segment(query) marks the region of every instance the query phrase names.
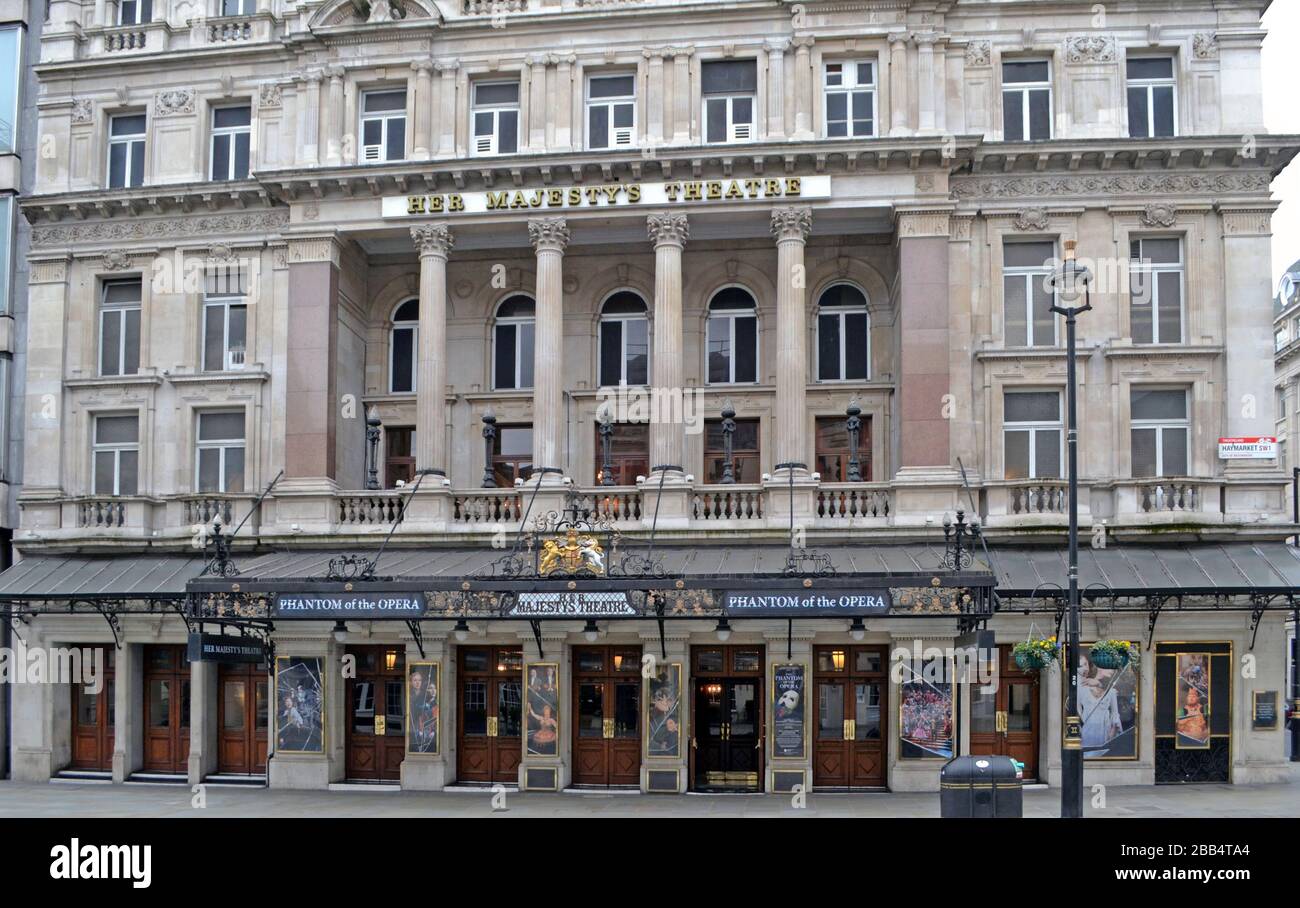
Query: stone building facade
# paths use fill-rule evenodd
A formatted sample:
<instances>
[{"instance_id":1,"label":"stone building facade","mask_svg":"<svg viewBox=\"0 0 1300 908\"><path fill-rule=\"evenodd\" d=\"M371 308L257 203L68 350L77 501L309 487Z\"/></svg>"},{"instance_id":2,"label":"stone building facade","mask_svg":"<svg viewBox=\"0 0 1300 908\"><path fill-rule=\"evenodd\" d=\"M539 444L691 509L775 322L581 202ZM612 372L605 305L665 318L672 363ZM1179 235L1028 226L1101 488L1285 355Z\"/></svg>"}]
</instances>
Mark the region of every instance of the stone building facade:
<instances>
[{"instance_id":1,"label":"stone building facade","mask_svg":"<svg viewBox=\"0 0 1300 908\"><path fill-rule=\"evenodd\" d=\"M1286 535L1288 484L1276 461L1220 461L1216 439L1272 432L1269 182L1297 153L1297 138L1264 132L1260 61L1262 0L1125 4L928 0L696 3L573 0L53 1L40 41L38 134L51 140L22 209L32 229L19 548L25 558L191 556L216 518L238 524L263 488L284 473L238 537L252 551L372 550L389 531L404 490L427 470L393 539L397 551L490 546L516 530L531 494L550 507L571 488L626 536L709 550L783 544L795 528L815 544L873 547L941 541L945 514L978 514L990 544L1060 546L1065 530L1065 335L1043 281L1072 243L1095 275L1077 355L1082 529L1095 546L1267 543ZM321 659L330 678L352 647L373 646L440 663L444 746L435 758L352 757L354 715L390 678L379 668L369 689L328 682L323 752L272 756L270 784L316 787L374 771L414 788L464 782L465 684L489 691L500 649L553 652L565 698L580 687L584 622L474 624L466 638L431 622L418 646L401 622L279 624L276 651ZM161 648L187 639L176 615L123 616L113 635L100 615L36 616L32 639L70 644L120 641L115 664L115 742L98 739L95 761L118 781L155 765L197 781L221 770L227 677L209 662L168 670ZM760 653L747 695L764 704L778 662L843 670L828 647L952 642L952 621L878 618L851 635L848 623L744 621L730 642ZM15 774L39 779L76 763L77 699L59 687L22 691L13 741ZM1084 637L1214 642L1233 659L1255 644L1250 612L1184 613L1150 629L1147 611L1087 618ZM1282 774L1281 730L1254 731L1247 720L1255 687L1281 687L1285 654L1270 643L1257 649L1261 680L1232 685L1231 778L1262 781ZM1059 780L1060 672L1034 686L1032 705L956 704L952 735L964 753L993 713L1030 716L1033 773ZM693 678L713 628L640 620L598 628L602 647L660 648ZM1145 652L1134 757L1088 767L1110 782L1155 781L1154 648ZM935 788L935 765L905 755L896 722L885 725L865 785ZM162 743L150 720L163 692L184 698L185 742ZM1050 630L1053 620L1006 612L990 623L1002 645ZM562 712L556 785L575 781L582 742ZM901 687L863 668L874 711L899 718ZM681 789L697 786L692 754L667 761ZM786 771L831 775L812 745ZM851 405L862 422L853 451L843 426ZM777 759L759 734L765 791ZM638 417L641 388L667 418ZM820 691L811 726L835 713Z\"/></svg>"}]
</instances>

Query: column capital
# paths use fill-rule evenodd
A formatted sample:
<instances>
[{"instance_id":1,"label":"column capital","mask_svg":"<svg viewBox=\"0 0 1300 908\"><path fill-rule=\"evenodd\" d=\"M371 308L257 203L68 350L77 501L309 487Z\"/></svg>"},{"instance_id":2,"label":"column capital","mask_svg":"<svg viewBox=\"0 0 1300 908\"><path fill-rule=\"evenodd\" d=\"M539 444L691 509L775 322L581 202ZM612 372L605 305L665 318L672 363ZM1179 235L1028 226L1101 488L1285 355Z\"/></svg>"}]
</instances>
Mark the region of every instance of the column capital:
<instances>
[{"instance_id":1,"label":"column capital","mask_svg":"<svg viewBox=\"0 0 1300 908\"><path fill-rule=\"evenodd\" d=\"M689 235L689 225L687 215L679 213L661 213L647 216L647 228L648 236L656 248L662 245L675 245L683 248Z\"/></svg>"},{"instance_id":2,"label":"column capital","mask_svg":"<svg viewBox=\"0 0 1300 908\"><path fill-rule=\"evenodd\" d=\"M672 55L676 61L688 58L695 54L695 47L691 45L666 48L664 53Z\"/></svg>"},{"instance_id":3,"label":"column capital","mask_svg":"<svg viewBox=\"0 0 1300 908\"><path fill-rule=\"evenodd\" d=\"M334 64L325 68L324 73L328 76L331 81L341 81L347 71L344 66L339 64Z\"/></svg>"},{"instance_id":4,"label":"column capital","mask_svg":"<svg viewBox=\"0 0 1300 908\"><path fill-rule=\"evenodd\" d=\"M458 60L451 59L447 60L440 60L436 61L435 65L439 73L456 73L460 65Z\"/></svg>"},{"instance_id":5,"label":"column capital","mask_svg":"<svg viewBox=\"0 0 1300 908\"><path fill-rule=\"evenodd\" d=\"M778 242L790 240L805 241L811 229L812 211L811 206L783 206L772 209L771 218L771 232Z\"/></svg>"},{"instance_id":6,"label":"column capital","mask_svg":"<svg viewBox=\"0 0 1300 908\"><path fill-rule=\"evenodd\" d=\"M797 52L807 53L815 43L815 38L811 35L801 35L793 37L792 42Z\"/></svg>"},{"instance_id":7,"label":"column capital","mask_svg":"<svg viewBox=\"0 0 1300 908\"><path fill-rule=\"evenodd\" d=\"M434 62L430 59L414 60L410 64L410 69L418 74L428 74L432 72L434 68Z\"/></svg>"},{"instance_id":8,"label":"column capital","mask_svg":"<svg viewBox=\"0 0 1300 908\"><path fill-rule=\"evenodd\" d=\"M528 224L529 238L536 252L548 251L563 252L569 243L570 235L566 220L561 217L529 219Z\"/></svg>"},{"instance_id":9,"label":"column capital","mask_svg":"<svg viewBox=\"0 0 1300 908\"><path fill-rule=\"evenodd\" d=\"M436 255L446 258L454 245L454 239L451 229L447 224L439 223L415 225L410 228L411 237L421 257L428 255Z\"/></svg>"},{"instance_id":10,"label":"column capital","mask_svg":"<svg viewBox=\"0 0 1300 908\"><path fill-rule=\"evenodd\" d=\"M779 55L783 54L791 47L791 43L790 39L784 38L774 38L765 40L765 48L769 53Z\"/></svg>"}]
</instances>

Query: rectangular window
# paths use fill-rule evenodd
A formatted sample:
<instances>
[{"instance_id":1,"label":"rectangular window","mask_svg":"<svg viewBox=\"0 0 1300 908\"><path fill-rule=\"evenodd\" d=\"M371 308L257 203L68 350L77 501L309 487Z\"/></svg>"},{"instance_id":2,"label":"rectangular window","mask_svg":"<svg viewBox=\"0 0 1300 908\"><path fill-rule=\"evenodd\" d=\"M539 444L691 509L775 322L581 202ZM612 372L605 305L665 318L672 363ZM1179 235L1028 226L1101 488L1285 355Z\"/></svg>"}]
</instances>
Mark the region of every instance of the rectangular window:
<instances>
[{"instance_id":1,"label":"rectangular window","mask_svg":"<svg viewBox=\"0 0 1300 908\"><path fill-rule=\"evenodd\" d=\"M369 91L363 93L360 130L362 138L362 163L372 163L403 160L406 155L406 93L404 89Z\"/></svg>"},{"instance_id":2,"label":"rectangular window","mask_svg":"<svg viewBox=\"0 0 1300 908\"><path fill-rule=\"evenodd\" d=\"M92 495L131 496L138 494L139 427L137 414L127 415L99 416L94 418Z\"/></svg>"},{"instance_id":3,"label":"rectangular window","mask_svg":"<svg viewBox=\"0 0 1300 908\"><path fill-rule=\"evenodd\" d=\"M703 118L706 142L716 144L754 141L754 115L757 87L757 69L755 60L727 61L704 62L701 69L701 80L703 99Z\"/></svg>"},{"instance_id":4,"label":"rectangular window","mask_svg":"<svg viewBox=\"0 0 1300 908\"><path fill-rule=\"evenodd\" d=\"M493 442L493 469L495 482L498 487L513 487L516 480L527 480L532 474L532 458L533 438L531 425L505 425L497 427L497 432Z\"/></svg>"},{"instance_id":5,"label":"rectangular window","mask_svg":"<svg viewBox=\"0 0 1300 908\"><path fill-rule=\"evenodd\" d=\"M515 322L500 322L496 325L494 377L494 388L499 390L532 388L533 381L534 321L528 320Z\"/></svg>"},{"instance_id":6,"label":"rectangular window","mask_svg":"<svg viewBox=\"0 0 1300 908\"><path fill-rule=\"evenodd\" d=\"M139 25L146 24L152 21L152 0L120 0L118 12L118 25Z\"/></svg>"},{"instance_id":7,"label":"rectangular window","mask_svg":"<svg viewBox=\"0 0 1300 908\"><path fill-rule=\"evenodd\" d=\"M1052 138L1050 61L1044 60L1006 60L1002 65L1004 136L1005 141L1042 141Z\"/></svg>"},{"instance_id":8,"label":"rectangular window","mask_svg":"<svg viewBox=\"0 0 1300 908\"><path fill-rule=\"evenodd\" d=\"M1132 387L1130 397L1132 474L1134 478L1151 477L1180 477L1188 475L1190 427L1188 417L1187 393L1185 389L1151 389Z\"/></svg>"},{"instance_id":9,"label":"rectangular window","mask_svg":"<svg viewBox=\"0 0 1300 908\"><path fill-rule=\"evenodd\" d=\"M16 151L18 142L17 137L19 106L22 82L23 29L16 25L0 27L0 154L11 154Z\"/></svg>"},{"instance_id":10,"label":"rectangular window","mask_svg":"<svg viewBox=\"0 0 1300 908\"><path fill-rule=\"evenodd\" d=\"M145 146L146 116L142 113L110 116L109 129L108 168L107 178L108 188L129 188L143 185Z\"/></svg>"},{"instance_id":11,"label":"rectangular window","mask_svg":"<svg viewBox=\"0 0 1300 908\"><path fill-rule=\"evenodd\" d=\"M759 419L737 419L732 437L732 477L736 483L754 483L760 481ZM726 458L726 446L722 420L706 420L704 460L705 482L714 484L721 483L725 474Z\"/></svg>"},{"instance_id":12,"label":"rectangular window","mask_svg":"<svg viewBox=\"0 0 1300 908\"><path fill-rule=\"evenodd\" d=\"M819 312L817 326L817 359L818 381L865 380L869 377L869 324L866 310L844 309L824 309Z\"/></svg>"},{"instance_id":13,"label":"rectangular window","mask_svg":"<svg viewBox=\"0 0 1300 908\"><path fill-rule=\"evenodd\" d=\"M845 418L840 416L817 418L815 426L815 468L824 482L849 482L849 462L852 455ZM857 453L861 480L867 482L872 481L871 449L871 417L862 416Z\"/></svg>"},{"instance_id":14,"label":"rectangular window","mask_svg":"<svg viewBox=\"0 0 1300 908\"><path fill-rule=\"evenodd\" d=\"M873 62L840 61L826 63L824 69L824 131L827 138L870 137L875 135L876 104L876 89L875 66Z\"/></svg>"},{"instance_id":15,"label":"rectangular window","mask_svg":"<svg viewBox=\"0 0 1300 908\"><path fill-rule=\"evenodd\" d=\"M513 154L518 152L520 82L508 82L475 82L472 90L473 98L471 114L473 154L478 156Z\"/></svg>"},{"instance_id":16,"label":"rectangular window","mask_svg":"<svg viewBox=\"0 0 1300 908\"><path fill-rule=\"evenodd\" d=\"M240 180L248 178L251 134L251 107L247 105L213 108L212 119L211 177L213 181Z\"/></svg>"},{"instance_id":17,"label":"rectangular window","mask_svg":"<svg viewBox=\"0 0 1300 908\"><path fill-rule=\"evenodd\" d=\"M621 384L644 385L648 382L648 319L643 318L605 318L600 324L600 385L607 388Z\"/></svg>"},{"instance_id":18,"label":"rectangular window","mask_svg":"<svg viewBox=\"0 0 1300 908\"><path fill-rule=\"evenodd\" d=\"M713 384L752 383L757 381L757 318L751 314L740 315L716 314L708 319L708 383Z\"/></svg>"},{"instance_id":19,"label":"rectangular window","mask_svg":"<svg viewBox=\"0 0 1300 908\"><path fill-rule=\"evenodd\" d=\"M1061 392L1057 391L1006 391L1004 395L1003 430L1004 442L1004 478L1009 480L1047 478L1059 478L1061 474L1063 440Z\"/></svg>"},{"instance_id":20,"label":"rectangular window","mask_svg":"<svg viewBox=\"0 0 1300 908\"><path fill-rule=\"evenodd\" d=\"M104 281L101 290L99 356L100 376L134 375L138 372L139 364L142 286L140 278Z\"/></svg>"},{"instance_id":21,"label":"rectangular window","mask_svg":"<svg viewBox=\"0 0 1300 908\"><path fill-rule=\"evenodd\" d=\"M633 486L638 476L645 477L649 472L649 423L622 423L611 423L610 458L613 486ZM595 481L598 486L604 483L604 452L601 426L597 423L596 430Z\"/></svg>"},{"instance_id":22,"label":"rectangular window","mask_svg":"<svg viewBox=\"0 0 1300 908\"><path fill-rule=\"evenodd\" d=\"M227 371L244 369L246 362L247 319L247 305L244 295L205 294L203 329L203 371Z\"/></svg>"},{"instance_id":23,"label":"rectangular window","mask_svg":"<svg viewBox=\"0 0 1300 908\"><path fill-rule=\"evenodd\" d=\"M15 196L4 195L0 197L0 314L10 313L13 280L12 267L12 253L15 224L14 220L16 207Z\"/></svg>"},{"instance_id":24,"label":"rectangular window","mask_svg":"<svg viewBox=\"0 0 1300 908\"><path fill-rule=\"evenodd\" d=\"M1126 71L1129 135L1136 138L1169 137L1176 135L1176 118L1174 60L1167 57L1129 58L1126 62Z\"/></svg>"},{"instance_id":25,"label":"rectangular window","mask_svg":"<svg viewBox=\"0 0 1300 908\"><path fill-rule=\"evenodd\" d=\"M589 149L615 149L635 146L635 74L630 74L590 76L587 83L587 145Z\"/></svg>"},{"instance_id":26,"label":"rectangular window","mask_svg":"<svg viewBox=\"0 0 1300 908\"><path fill-rule=\"evenodd\" d=\"M201 412L198 417L198 436L196 446L196 490L200 492L233 493L243 492L245 488L245 417L243 411Z\"/></svg>"},{"instance_id":27,"label":"rectangular window","mask_svg":"<svg viewBox=\"0 0 1300 908\"><path fill-rule=\"evenodd\" d=\"M1153 344L1177 344L1183 341L1184 266L1181 253L1181 241L1177 238L1142 238L1131 241L1130 300L1130 326L1134 343Z\"/></svg>"},{"instance_id":28,"label":"rectangular window","mask_svg":"<svg viewBox=\"0 0 1300 908\"><path fill-rule=\"evenodd\" d=\"M222 15L227 17L252 15L255 11L255 4L256 0L222 0Z\"/></svg>"},{"instance_id":29,"label":"rectangular window","mask_svg":"<svg viewBox=\"0 0 1300 908\"><path fill-rule=\"evenodd\" d=\"M1058 317L1050 311L1054 301L1054 294L1048 284L1055 255L1055 244L1050 242L1005 243L1003 271L1005 344L1009 347L1056 346L1058 342Z\"/></svg>"}]
</instances>

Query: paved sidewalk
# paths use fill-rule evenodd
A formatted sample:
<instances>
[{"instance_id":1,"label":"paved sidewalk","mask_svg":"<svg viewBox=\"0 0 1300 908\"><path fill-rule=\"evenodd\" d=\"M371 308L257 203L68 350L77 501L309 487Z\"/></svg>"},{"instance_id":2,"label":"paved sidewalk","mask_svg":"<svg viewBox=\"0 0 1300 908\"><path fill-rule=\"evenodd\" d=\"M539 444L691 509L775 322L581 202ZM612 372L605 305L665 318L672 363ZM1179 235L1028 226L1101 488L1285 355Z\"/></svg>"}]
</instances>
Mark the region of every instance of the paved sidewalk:
<instances>
[{"instance_id":1,"label":"paved sidewalk","mask_svg":"<svg viewBox=\"0 0 1300 908\"><path fill-rule=\"evenodd\" d=\"M195 795L188 786L0 782L0 817L283 817L287 818L344 817L478 817L490 815L510 817L676 817L938 817L938 793L810 794L803 809L794 807L787 795L692 795L676 796L593 793L504 793L505 809L494 812L490 790L422 793L387 790L365 791L292 791L234 787L206 786L206 808L190 806ZM1107 790L1104 810L1085 805L1090 817L1300 817L1300 783L1252 786L1220 786L1216 785L1117 787ZM1053 817L1059 815L1059 789L1026 790L1024 814L1029 817Z\"/></svg>"}]
</instances>

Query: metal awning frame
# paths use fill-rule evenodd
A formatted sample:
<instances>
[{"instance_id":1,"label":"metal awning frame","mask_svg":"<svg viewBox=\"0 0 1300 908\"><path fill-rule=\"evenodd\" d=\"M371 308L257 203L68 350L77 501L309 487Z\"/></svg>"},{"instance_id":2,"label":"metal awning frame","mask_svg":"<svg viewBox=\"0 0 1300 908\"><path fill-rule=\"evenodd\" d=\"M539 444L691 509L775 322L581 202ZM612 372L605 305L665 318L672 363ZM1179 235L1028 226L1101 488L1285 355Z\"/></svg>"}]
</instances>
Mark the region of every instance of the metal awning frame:
<instances>
[{"instance_id":1,"label":"metal awning frame","mask_svg":"<svg viewBox=\"0 0 1300 908\"><path fill-rule=\"evenodd\" d=\"M98 614L107 622L114 636L115 648L121 649L121 630L120 617L124 615L154 615L174 613L184 621L189 631L193 629L191 618L192 610L186 596L166 595L125 598L121 596L98 595L80 596L70 598L10 599L0 600L0 619L7 621L20 620L25 622L32 617L58 615Z\"/></svg>"}]
</instances>

